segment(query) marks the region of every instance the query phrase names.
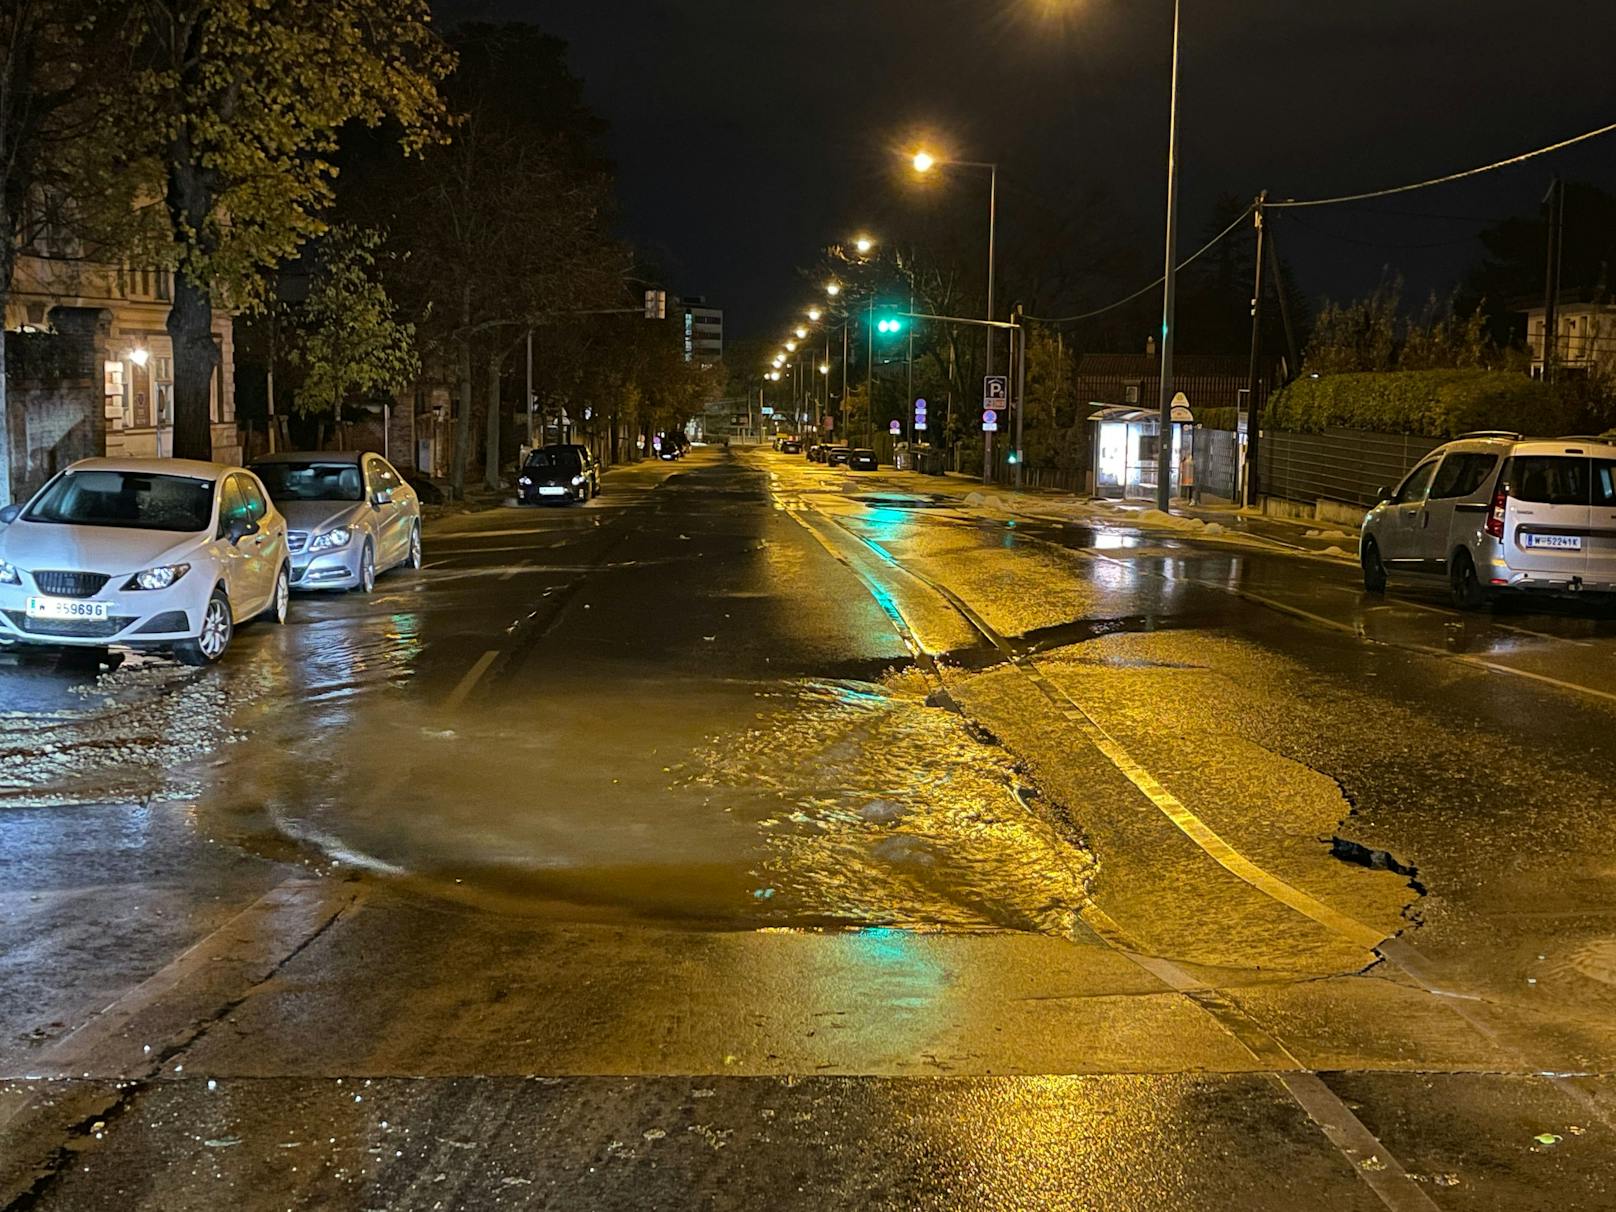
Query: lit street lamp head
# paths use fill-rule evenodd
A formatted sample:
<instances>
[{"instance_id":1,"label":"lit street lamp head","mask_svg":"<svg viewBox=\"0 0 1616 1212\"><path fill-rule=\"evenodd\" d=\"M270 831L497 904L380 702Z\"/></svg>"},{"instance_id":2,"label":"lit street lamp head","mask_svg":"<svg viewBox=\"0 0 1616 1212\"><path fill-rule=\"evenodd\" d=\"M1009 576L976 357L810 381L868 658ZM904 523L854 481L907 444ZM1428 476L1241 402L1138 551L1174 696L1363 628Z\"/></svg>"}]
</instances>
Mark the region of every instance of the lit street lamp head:
<instances>
[{"instance_id":1,"label":"lit street lamp head","mask_svg":"<svg viewBox=\"0 0 1616 1212\"><path fill-rule=\"evenodd\" d=\"M818 368L820 374L828 376L830 372L830 367L828 363L821 363Z\"/></svg>"},{"instance_id":2,"label":"lit street lamp head","mask_svg":"<svg viewBox=\"0 0 1616 1212\"><path fill-rule=\"evenodd\" d=\"M874 241L870 236L862 235L855 239L854 244L858 253L862 255L868 254L874 248Z\"/></svg>"},{"instance_id":3,"label":"lit street lamp head","mask_svg":"<svg viewBox=\"0 0 1616 1212\"><path fill-rule=\"evenodd\" d=\"M915 171L919 173L926 173L934 167L936 162L933 156L923 150L914 154L912 162Z\"/></svg>"},{"instance_id":4,"label":"lit street lamp head","mask_svg":"<svg viewBox=\"0 0 1616 1212\"><path fill-rule=\"evenodd\" d=\"M818 307L811 307L806 314L808 318L811 322L817 322L824 313Z\"/></svg>"},{"instance_id":5,"label":"lit street lamp head","mask_svg":"<svg viewBox=\"0 0 1616 1212\"><path fill-rule=\"evenodd\" d=\"M827 284L825 288L828 295L834 297L840 293L841 287L839 283L833 281Z\"/></svg>"},{"instance_id":6,"label":"lit street lamp head","mask_svg":"<svg viewBox=\"0 0 1616 1212\"><path fill-rule=\"evenodd\" d=\"M802 326L798 326L794 331L796 337L800 340L806 338L808 334L808 330Z\"/></svg>"}]
</instances>

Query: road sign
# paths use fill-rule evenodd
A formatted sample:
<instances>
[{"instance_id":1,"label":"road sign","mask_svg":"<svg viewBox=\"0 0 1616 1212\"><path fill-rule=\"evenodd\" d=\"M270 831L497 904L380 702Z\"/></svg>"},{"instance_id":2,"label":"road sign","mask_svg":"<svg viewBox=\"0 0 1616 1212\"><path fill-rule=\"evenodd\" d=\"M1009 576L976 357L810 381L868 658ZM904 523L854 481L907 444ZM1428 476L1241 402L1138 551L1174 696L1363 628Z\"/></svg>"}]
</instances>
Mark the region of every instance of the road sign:
<instances>
[{"instance_id":1,"label":"road sign","mask_svg":"<svg viewBox=\"0 0 1616 1212\"><path fill-rule=\"evenodd\" d=\"M900 420L893 419L889 425L889 431L892 435L896 436L901 433L902 427Z\"/></svg>"},{"instance_id":2,"label":"road sign","mask_svg":"<svg viewBox=\"0 0 1616 1212\"><path fill-rule=\"evenodd\" d=\"M983 411L982 418L982 428L984 432L996 432L998 429L998 412L990 408Z\"/></svg>"},{"instance_id":3,"label":"road sign","mask_svg":"<svg viewBox=\"0 0 1616 1212\"><path fill-rule=\"evenodd\" d=\"M915 414L918 416L924 416L927 412L928 407L927 402L923 397L916 400L914 407Z\"/></svg>"},{"instance_id":4,"label":"road sign","mask_svg":"<svg viewBox=\"0 0 1616 1212\"><path fill-rule=\"evenodd\" d=\"M923 431L927 429L927 423L923 415L916 418L913 428L918 431Z\"/></svg>"},{"instance_id":5,"label":"road sign","mask_svg":"<svg viewBox=\"0 0 1616 1212\"><path fill-rule=\"evenodd\" d=\"M990 375L984 377L984 409L993 409L1002 407L1008 398L1008 375Z\"/></svg>"},{"instance_id":6,"label":"road sign","mask_svg":"<svg viewBox=\"0 0 1616 1212\"><path fill-rule=\"evenodd\" d=\"M762 406L761 411L762 415L767 416L773 415L774 411L773 406Z\"/></svg>"}]
</instances>

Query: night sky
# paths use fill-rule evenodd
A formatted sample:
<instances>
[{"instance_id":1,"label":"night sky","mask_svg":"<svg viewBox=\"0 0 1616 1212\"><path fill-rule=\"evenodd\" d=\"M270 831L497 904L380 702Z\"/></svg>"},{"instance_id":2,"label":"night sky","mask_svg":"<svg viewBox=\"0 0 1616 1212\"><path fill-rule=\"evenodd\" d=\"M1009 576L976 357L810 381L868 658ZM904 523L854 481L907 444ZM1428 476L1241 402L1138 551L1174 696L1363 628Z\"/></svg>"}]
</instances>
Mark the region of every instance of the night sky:
<instances>
[{"instance_id":1,"label":"night sky","mask_svg":"<svg viewBox=\"0 0 1616 1212\"><path fill-rule=\"evenodd\" d=\"M1138 248L1138 266L1094 282L1082 305L1099 305L1148 281L1160 256L1171 0L443 0L439 19L524 19L567 40L592 106L611 123L625 234L658 254L677 289L725 306L731 337L769 333L782 326L803 299L795 270L823 246L906 203L899 151L923 131L962 158L1000 161L1004 177L1001 221L1010 240L1020 207L1060 204L1098 185L1106 192L1105 237ZM1184 0L1181 112L1182 252L1197 246L1219 195L1319 196L1398 184L1494 160L1616 120L1616 5L1533 6L1514 0ZM1374 206L1311 210L1287 227L1284 249L1309 296L1366 293L1389 262L1407 274L1411 294L1446 288L1480 252L1472 236L1487 221L1534 210L1552 172L1616 188L1616 135L1463 185L1405 195ZM961 176L950 188L985 193L982 182Z\"/></svg>"}]
</instances>

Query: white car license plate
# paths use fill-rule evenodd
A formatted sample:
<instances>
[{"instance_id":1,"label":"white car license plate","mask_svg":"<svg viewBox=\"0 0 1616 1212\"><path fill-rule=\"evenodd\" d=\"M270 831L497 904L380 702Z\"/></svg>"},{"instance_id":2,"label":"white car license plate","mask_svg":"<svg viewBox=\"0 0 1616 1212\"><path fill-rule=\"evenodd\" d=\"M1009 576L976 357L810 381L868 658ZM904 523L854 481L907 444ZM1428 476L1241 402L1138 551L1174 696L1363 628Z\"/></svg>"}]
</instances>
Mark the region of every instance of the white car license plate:
<instances>
[{"instance_id":1,"label":"white car license plate","mask_svg":"<svg viewBox=\"0 0 1616 1212\"><path fill-rule=\"evenodd\" d=\"M1525 536L1525 546L1529 548L1575 551L1580 551L1583 547L1582 535L1530 534Z\"/></svg>"},{"instance_id":2,"label":"white car license plate","mask_svg":"<svg viewBox=\"0 0 1616 1212\"><path fill-rule=\"evenodd\" d=\"M109 617L110 603L34 596L26 600L26 615L31 618L65 620L104 620Z\"/></svg>"},{"instance_id":3,"label":"white car license plate","mask_svg":"<svg viewBox=\"0 0 1616 1212\"><path fill-rule=\"evenodd\" d=\"M567 491L566 487L550 485L544 485L539 488L540 495L565 495Z\"/></svg>"}]
</instances>

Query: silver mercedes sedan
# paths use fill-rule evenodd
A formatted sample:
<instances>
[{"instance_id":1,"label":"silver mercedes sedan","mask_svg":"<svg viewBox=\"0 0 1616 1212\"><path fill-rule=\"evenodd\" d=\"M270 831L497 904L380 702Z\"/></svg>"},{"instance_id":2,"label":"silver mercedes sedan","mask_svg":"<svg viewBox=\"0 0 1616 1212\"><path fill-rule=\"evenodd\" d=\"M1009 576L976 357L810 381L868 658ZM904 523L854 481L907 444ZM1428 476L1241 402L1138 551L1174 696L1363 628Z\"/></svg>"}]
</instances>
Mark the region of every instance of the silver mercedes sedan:
<instances>
[{"instance_id":1,"label":"silver mercedes sedan","mask_svg":"<svg viewBox=\"0 0 1616 1212\"><path fill-rule=\"evenodd\" d=\"M290 452L264 456L250 464L289 523L287 538L292 564L291 586L295 589L356 589L369 594L379 573L397 566L420 568L422 560L420 505L417 494L382 456L363 452Z\"/></svg>"}]
</instances>

